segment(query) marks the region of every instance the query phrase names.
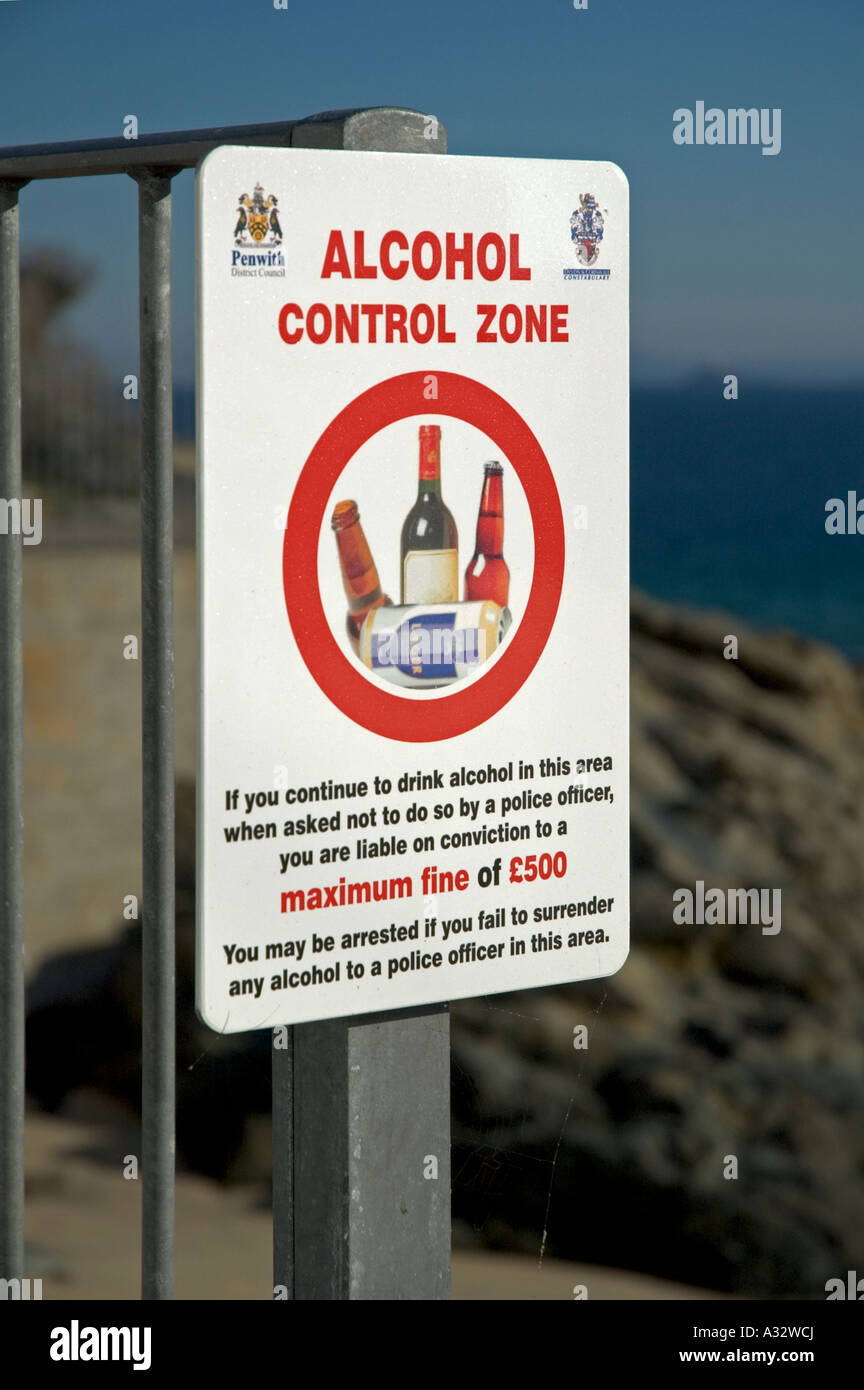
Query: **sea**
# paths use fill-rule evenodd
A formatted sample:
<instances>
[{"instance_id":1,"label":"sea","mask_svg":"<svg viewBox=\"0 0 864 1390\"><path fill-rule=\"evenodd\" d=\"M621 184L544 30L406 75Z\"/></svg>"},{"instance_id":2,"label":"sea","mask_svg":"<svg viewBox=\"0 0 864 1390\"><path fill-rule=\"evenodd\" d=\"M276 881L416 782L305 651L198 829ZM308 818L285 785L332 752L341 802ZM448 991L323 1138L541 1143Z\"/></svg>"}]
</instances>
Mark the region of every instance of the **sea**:
<instances>
[{"instance_id":1,"label":"sea","mask_svg":"<svg viewBox=\"0 0 864 1390\"><path fill-rule=\"evenodd\" d=\"M727 611L763 628L782 628L832 644L855 661L864 663L864 533L828 534L826 504L853 491L864 501L864 394L861 387L797 390L739 384L738 400L724 400L720 375L664 389L635 388L631 397L631 583L656 597Z\"/></svg>"}]
</instances>

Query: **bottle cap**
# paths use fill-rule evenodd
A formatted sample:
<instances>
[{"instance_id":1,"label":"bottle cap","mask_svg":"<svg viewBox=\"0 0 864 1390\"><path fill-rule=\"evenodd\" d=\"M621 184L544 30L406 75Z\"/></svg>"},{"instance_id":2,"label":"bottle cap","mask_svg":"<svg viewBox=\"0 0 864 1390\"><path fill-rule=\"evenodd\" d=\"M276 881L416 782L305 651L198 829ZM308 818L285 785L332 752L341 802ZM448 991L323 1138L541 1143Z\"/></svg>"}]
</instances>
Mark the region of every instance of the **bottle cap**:
<instances>
[{"instance_id":1,"label":"bottle cap","mask_svg":"<svg viewBox=\"0 0 864 1390\"><path fill-rule=\"evenodd\" d=\"M421 479L435 479L439 478L440 460L440 446L441 428L437 425L426 424L419 427L420 456L419 469L419 475Z\"/></svg>"},{"instance_id":2,"label":"bottle cap","mask_svg":"<svg viewBox=\"0 0 864 1390\"><path fill-rule=\"evenodd\" d=\"M503 467L501 463L497 461L490 461L484 464L484 473L487 475L503 475Z\"/></svg>"},{"instance_id":3,"label":"bottle cap","mask_svg":"<svg viewBox=\"0 0 864 1390\"><path fill-rule=\"evenodd\" d=\"M334 531L342 530L355 523L359 520L359 511L355 500L343 500L336 503L331 518L331 526Z\"/></svg>"}]
</instances>

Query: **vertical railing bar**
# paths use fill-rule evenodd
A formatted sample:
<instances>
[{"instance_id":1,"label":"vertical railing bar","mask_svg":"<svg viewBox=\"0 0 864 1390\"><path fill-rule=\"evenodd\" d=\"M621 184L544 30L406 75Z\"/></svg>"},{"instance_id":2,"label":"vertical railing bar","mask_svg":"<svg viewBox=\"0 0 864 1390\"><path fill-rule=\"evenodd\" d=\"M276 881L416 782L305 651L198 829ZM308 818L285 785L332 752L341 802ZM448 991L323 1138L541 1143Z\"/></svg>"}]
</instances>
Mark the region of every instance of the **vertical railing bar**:
<instances>
[{"instance_id":1,"label":"vertical railing bar","mask_svg":"<svg viewBox=\"0 0 864 1390\"><path fill-rule=\"evenodd\" d=\"M274 1287L285 1291L278 1296L292 1301L295 1297L294 1142L294 1028L286 1027L273 1030L271 1053L272 1081L272 1191L273 1229L273 1271Z\"/></svg>"},{"instance_id":2,"label":"vertical railing bar","mask_svg":"<svg viewBox=\"0 0 864 1390\"><path fill-rule=\"evenodd\" d=\"M142 785L143 795L142 1064L142 1299L165 1300L173 1298L174 1274L175 1069L175 913L173 557L173 453L170 262L171 216L171 171L148 169L132 174L139 186L139 265L141 417Z\"/></svg>"},{"instance_id":3,"label":"vertical railing bar","mask_svg":"<svg viewBox=\"0 0 864 1390\"><path fill-rule=\"evenodd\" d=\"M25 1278L23 1225L24 1203L24 1111L25 1065L23 872L22 868L23 790L22 534L10 524L0 539L0 1278ZM22 501L21 458L20 277L18 191L27 180L0 181L0 499Z\"/></svg>"}]
</instances>

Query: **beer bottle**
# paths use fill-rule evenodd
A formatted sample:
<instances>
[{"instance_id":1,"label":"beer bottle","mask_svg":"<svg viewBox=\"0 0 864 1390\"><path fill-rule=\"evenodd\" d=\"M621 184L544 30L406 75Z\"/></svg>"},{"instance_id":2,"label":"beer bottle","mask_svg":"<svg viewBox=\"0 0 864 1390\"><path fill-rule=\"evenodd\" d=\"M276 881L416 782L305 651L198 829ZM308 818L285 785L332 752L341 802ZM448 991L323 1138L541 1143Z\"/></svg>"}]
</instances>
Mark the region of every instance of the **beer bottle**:
<instances>
[{"instance_id":1,"label":"beer bottle","mask_svg":"<svg viewBox=\"0 0 864 1390\"><path fill-rule=\"evenodd\" d=\"M339 556L344 590L349 605L346 621L347 634L353 650L357 653L360 630L367 615L372 609L391 604L391 599L382 593L377 571L359 519L359 511L355 500L345 500L336 503L331 519L331 525L334 532Z\"/></svg>"},{"instance_id":2,"label":"beer bottle","mask_svg":"<svg viewBox=\"0 0 864 1390\"><path fill-rule=\"evenodd\" d=\"M484 464L484 478L477 524L475 552L465 572L465 600L491 600L503 609L508 605L510 574L502 553L504 527L502 465L494 461Z\"/></svg>"},{"instance_id":3,"label":"beer bottle","mask_svg":"<svg viewBox=\"0 0 864 1390\"><path fill-rule=\"evenodd\" d=\"M455 602L458 598L458 535L454 518L442 500L440 473L440 426L423 424L419 428L419 477L417 498L403 525L401 537L401 604L434 604Z\"/></svg>"}]
</instances>

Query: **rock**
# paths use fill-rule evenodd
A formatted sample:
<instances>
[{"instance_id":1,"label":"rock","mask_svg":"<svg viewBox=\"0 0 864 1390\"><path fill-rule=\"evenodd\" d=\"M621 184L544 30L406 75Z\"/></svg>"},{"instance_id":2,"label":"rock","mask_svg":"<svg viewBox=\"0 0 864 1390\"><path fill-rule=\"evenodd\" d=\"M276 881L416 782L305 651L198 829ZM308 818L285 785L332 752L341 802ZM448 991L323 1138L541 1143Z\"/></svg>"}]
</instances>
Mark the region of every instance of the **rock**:
<instances>
[{"instance_id":1,"label":"rock","mask_svg":"<svg viewBox=\"0 0 864 1390\"><path fill-rule=\"evenodd\" d=\"M756 633L729 616L699 613L634 594L632 624L632 952L623 970L611 979L531 994L532 1012L579 1018L592 1006L597 1012L580 1060L550 1055L515 1075L506 1067L491 1077L494 1039L521 1047L511 1015L526 1011L525 996L512 995L473 1020L471 1054L465 1052L465 1002L452 1005L455 1075L465 1070L454 1166L467 1177L454 1191L454 1205L481 1240L494 1216L494 1241L501 1241L501 1210L506 1203L515 1241L544 1232L549 1255L617 1264L752 1297L824 1297L824 1280L859 1264L864 1222L860 1167L864 1143L864 1016L864 936L859 925L864 882L864 679L838 653L789 635ZM701 879L709 887L781 889L781 931L765 936L758 925L678 926L672 922L672 893ZM723 640L729 632L738 636L738 661L723 659ZM546 1220L551 1160L556 1155L552 1203ZM479 1047L477 1023L484 1025L491 1047ZM494 1159L494 1200L485 1186ZM734 1158L738 1176L724 1176Z\"/></svg>"}]
</instances>

